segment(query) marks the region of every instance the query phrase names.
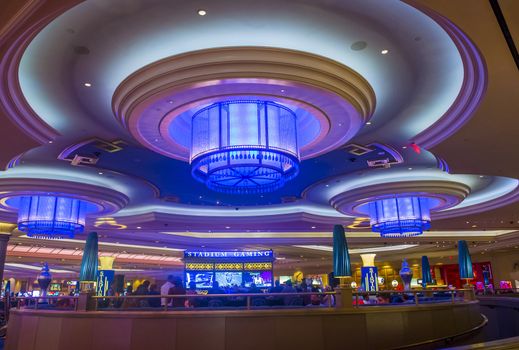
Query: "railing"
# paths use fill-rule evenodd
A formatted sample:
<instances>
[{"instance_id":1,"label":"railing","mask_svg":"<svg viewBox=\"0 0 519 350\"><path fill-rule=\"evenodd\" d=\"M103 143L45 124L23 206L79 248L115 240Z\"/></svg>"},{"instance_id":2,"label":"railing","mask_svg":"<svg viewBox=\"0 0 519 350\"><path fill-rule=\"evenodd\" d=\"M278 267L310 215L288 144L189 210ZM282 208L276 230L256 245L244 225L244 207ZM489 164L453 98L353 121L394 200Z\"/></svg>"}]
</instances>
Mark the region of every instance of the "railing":
<instances>
[{"instance_id":1,"label":"railing","mask_svg":"<svg viewBox=\"0 0 519 350\"><path fill-rule=\"evenodd\" d=\"M414 305L434 303L454 303L457 301L472 300L474 297L474 289L431 289L429 290L421 290L395 291L391 290L367 292L354 292L353 295L354 300L353 303L357 309L359 306L382 305L388 304L409 305L414 304ZM364 303L365 296L386 296L386 301L388 295L390 302L378 303L373 303L370 297L369 303ZM396 296L402 298L402 301L392 302L391 298Z\"/></svg>"},{"instance_id":2,"label":"railing","mask_svg":"<svg viewBox=\"0 0 519 350\"><path fill-rule=\"evenodd\" d=\"M307 292L303 293L250 293L228 294L214 294L200 295L196 294L176 295L155 295L87 296L91 303L85 309L97 311L102 310L133 310L137 309L150 311L228 309L241 309L250 310L254 309L297 308L311 307L316 308L331 308L336 306L336 299L340 296L339 292ZM355 309L369 307L373 305L384 306L388 305L413 306L424 304L453 303L474 299L474 289L442 289L440 290L382 291L372 292L352 292L351 297L351 304ZM18 297L11 299L11 305L18 309L22 307L35 309L44 308L78 311L81 296L42 296L38 297ZM167 302L163 303L164 298Z\"/></svg>"},{"instance_id":3,"label":"railing","mask_svg":"<svg viewBox=\"0 0 519 350\"><path fill-rule=\"evenodd\" d=\"M492 289L486 288L482 290L475 290L476 294L481 295L479 294L488 295L502 295L519 294L519 288L510 288L504 289L500 288Z\"/></svg>"},{"instance_id":4,"label":"railing","mask_svg":"<svg viewBox=\"0 0 519 350\"><path fill-rule=\"evenodd\" d=\"M78 304L79 296L47 296L43 297L39 296L40 297L15 297L10 300L11 304L15 303L15 307L20 310L21 306L27 307L31 307L31 303L34 309L38 309L40 304L51 305L57 308L78 310Z\"/></svg>"},{"instance_id":5,"label":"railing","mask_svg":"<svg viewBox=\"0 0 519 350\"><path fill-rule=\"evenodd\" d=\"M100 304L108 302L112 307L107 307L104 309L126 309L138 307L150 307L148 306L139 306L139 302L150 300L160 300L164 298L169 301L160 307L165 311L175 307L175 300L181 300L181 305L176 305L176 309L224 308L243 309L248 309L269 307L273 308L278 307L288 308L287 307L305 307L305 300L312 304L312 295L314 298L314 302L320 301L312 306L316 307L325 307L332 308L335 304L333 298L336 292L296 292L294 293L246 293L224 294L196 294L174 295L145 295L115 296L94 296L93 299L97 300L95 309L98 310ZM124 303L129 300L133 300L138 303Z\"/></svg>"}]
</instances>

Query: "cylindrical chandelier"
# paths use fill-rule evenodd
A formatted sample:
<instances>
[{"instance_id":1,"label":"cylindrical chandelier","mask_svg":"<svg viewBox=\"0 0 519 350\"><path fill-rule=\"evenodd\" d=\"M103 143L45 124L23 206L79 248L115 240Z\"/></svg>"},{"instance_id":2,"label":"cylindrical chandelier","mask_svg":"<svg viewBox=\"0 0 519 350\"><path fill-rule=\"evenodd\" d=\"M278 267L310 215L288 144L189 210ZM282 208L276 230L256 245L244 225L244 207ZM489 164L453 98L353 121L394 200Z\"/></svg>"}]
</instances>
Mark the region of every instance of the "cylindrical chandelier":
<instances>
[{"instance_id":1,"label":"cylindrical chandelier","mask_svg":"<svg viewBox=\"0 0 519 350\"><path fill-rule=\"evenodd\" d=\"M85 218L87 203L80 200L66 197L46 196L24 196L20 198L20 202L18 216L18 230L26 232L29 237L48 238L73 238L75 233L83 232L85 225Z\"/></svg>"},{"instance_id":2,"label":"cylindrical chandelier","mask_svg":"<svg viewBox=\"0 0 519 350\"><path fill-rule=\"evenodd\" d=\"M260 100L234 100L215 103L198 111L192 118L192 143L190 159L192 166L192 174L194 178L206 184L208 188L220 192L236 194L251 194L275 191L296 176L299 170L299 153L297 135L296 115L292 110L278 103Z\"/></svg>"},{"instance_id":3,"label":"cylindrical chandelier","mask_svg":"<svg viewBox=\"0 0 519 350\"><path fill-rule=\"evenodd\" d=\"M372 231L380 233L382 237L410 237L422 234L424 230L430 229L430 206L428 198L418 197L392 197L394 198L382 199L369 203L369 209Z\"/></svg>"}]
</instances>

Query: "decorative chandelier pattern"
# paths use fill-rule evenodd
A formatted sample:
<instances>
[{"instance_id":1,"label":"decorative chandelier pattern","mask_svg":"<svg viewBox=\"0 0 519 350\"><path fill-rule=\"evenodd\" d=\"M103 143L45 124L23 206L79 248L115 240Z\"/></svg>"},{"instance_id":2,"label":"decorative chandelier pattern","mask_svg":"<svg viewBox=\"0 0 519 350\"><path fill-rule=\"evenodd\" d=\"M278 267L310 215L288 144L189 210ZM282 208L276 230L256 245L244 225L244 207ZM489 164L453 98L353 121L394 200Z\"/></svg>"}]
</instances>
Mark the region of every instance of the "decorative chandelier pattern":
<instances>
[{"instance_id":1,"label":"decorative chandelier pattern","mask_svg":"<svg viewBox=\"0 0 519 350\"><path fill-rule=\"evenodd\" d=\"M392 237L396 238L403 237L410 237L420 235L426 230L430 229L430 204L428 198L418 197L396 197L392 198L379 200L369 203L369 209L372 231L380 233L382 237Z\"/></svg>"},{"instance_id":2,"label":"decorative chandelier pattern","mask_svg":"<svg viewBox=\"0 0 519 350\"><path fill-rule=\"evenodd\" d=\"M296 114L285 106L270 101L252 100L234 100L215 103L198 111L192 118L192 143L190 160L192 165L192 174L194 178L206 184L208 188L220 192L236 194L251 194L275 191L299 173L299 152L297 138Z\"/></svg>"},{"instance_id":3,"label":"decorative chandelier pattern","mask_svg":"<svg viewBox=\"0 0 519 350\"><path fill-rule=\"evenodd\" d=\"M24 196L20 198L20 203L18 215L18 230L26 232L29 237L48 238L73 238L75 233L83 232L85 224L86 202L76 199L64 197L48 196Z\"/></svg>"}]
</instances>

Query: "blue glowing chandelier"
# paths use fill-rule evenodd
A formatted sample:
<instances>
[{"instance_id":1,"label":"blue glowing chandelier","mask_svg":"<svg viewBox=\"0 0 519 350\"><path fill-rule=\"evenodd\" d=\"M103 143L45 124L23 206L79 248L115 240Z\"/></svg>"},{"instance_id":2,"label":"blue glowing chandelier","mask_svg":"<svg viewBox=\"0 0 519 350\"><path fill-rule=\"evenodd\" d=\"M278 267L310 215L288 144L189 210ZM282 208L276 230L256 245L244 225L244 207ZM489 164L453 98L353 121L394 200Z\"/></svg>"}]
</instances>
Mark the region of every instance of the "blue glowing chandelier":
<instances>
[{"instance_id":1,"label":"blue glowing chandelier","mask_svg":"<svg viewBox=\"0 0 519 350\"><path fill-rule=\"evenodd\" d=\"M282 187L289 180L295 177L299 171L299 153L297 137L296 114L285 106L270 101L252 100L234 100L215 103L198 111L192 118L192 141L191 154L192 174L194 178L206 184L208 188L220 192L235 194L254 194L274 191Z\"/></svg>"},{"instance_id":2,"label":"blue glowing chandelier","mask_svg":"<svg viewBox=\"0 0 519 350\"><path fill-rule=\"evenodd\" d=\"M48 196L25 196L20 198L20 202L18 216L18 230L26 232L29 237L44 238L73 238L75 233L83 232L85 224L86 202L76 199L64 197Z\"/></svg>"},{"instance_id":3,"label":"blue glowing chandelier","mask_svg":"<svg viewBox=\"0 0 519 350\"><path fill-rule=\"evenodd\" d=\"M430 199L421 197L392 197L394 198L382 199L369 203L369 209L372 231L380 233L382 237L396 238L403 237L410 237L420 235L426 230L430 229Z\"/></svg>"}]
</instances>

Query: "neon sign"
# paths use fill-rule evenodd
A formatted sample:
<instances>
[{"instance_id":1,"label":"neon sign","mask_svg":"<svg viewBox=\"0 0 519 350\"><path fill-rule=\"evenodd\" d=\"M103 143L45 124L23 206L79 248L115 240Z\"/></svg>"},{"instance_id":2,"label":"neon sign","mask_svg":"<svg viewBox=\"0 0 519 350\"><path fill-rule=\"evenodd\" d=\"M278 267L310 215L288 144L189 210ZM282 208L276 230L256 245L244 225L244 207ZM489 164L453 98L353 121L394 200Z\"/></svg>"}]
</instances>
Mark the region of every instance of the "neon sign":
<instances>
[{"instance_id":1,"label":"neon sign","mask_svg":"<svg viewBox=\"0 0 519 350\"><path fill-rule=\"evenodd\" d=\"M184 258L273 258L273 250L266 250L264 251L184 251Z\"/></svg>"}]
</instances>

